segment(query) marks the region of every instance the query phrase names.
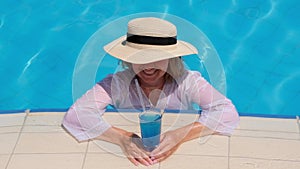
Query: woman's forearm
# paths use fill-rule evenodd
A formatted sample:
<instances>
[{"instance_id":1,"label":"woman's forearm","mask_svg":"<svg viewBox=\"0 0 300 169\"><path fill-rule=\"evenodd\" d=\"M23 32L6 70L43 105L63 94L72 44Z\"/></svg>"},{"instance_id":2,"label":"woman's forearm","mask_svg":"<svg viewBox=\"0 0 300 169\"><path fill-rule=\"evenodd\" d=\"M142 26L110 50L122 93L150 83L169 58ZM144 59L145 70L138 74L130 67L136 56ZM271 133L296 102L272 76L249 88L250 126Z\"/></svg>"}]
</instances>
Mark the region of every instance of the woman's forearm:
<instances>
[{"instance_id":1,"label":"woman's forearm","mask_svg":"<svg viewBox=\"0 0 300 169\"><path fill-rule=\"evenodd\" d=\"M102 134L99 136L95 138L97 139L109 142L115 144L120 145L124 139L131 137L133 134L134 133L130 132L127 131L113 126L113 127L110 128Z\"/></svg>"},{"instance_id":2,"label":"woman's forearm","mask_svg":"<svg viewBox=\"0 0 300 169\"><path fill-rule=\"evenodd\" d=\"M188 141L204 136L214 134L216 134L217 133L213 131L204 126L200 123L199 122L195 122L180 128L176 129L176 133L180 134L179 138L180 137L182 137L181 143Z\"/></svg>"}]
</instances>

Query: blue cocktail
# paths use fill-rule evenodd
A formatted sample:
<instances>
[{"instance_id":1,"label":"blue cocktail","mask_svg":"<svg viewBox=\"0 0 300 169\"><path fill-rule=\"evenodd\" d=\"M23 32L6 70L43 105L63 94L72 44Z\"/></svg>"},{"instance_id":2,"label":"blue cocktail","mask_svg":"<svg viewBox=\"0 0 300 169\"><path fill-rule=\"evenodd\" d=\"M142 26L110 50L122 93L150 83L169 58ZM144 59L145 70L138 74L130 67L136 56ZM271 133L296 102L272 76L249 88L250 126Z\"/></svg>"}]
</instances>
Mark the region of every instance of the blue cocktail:
<instances>
[{"instance_id":1,"label":"blue cocktail","mask_svg":"<svg viewBox=\"0 0 300 169\"><path fill-rule=\"evenodd\" d=\"M154 150L159 144L160 143L161 125L161 118L162 116L160 112L150 110L146 110L148 111L143 112L139 115L141 132L142 136L142 140L145 150L150 151Z\"/></svg>"}]
</instances>

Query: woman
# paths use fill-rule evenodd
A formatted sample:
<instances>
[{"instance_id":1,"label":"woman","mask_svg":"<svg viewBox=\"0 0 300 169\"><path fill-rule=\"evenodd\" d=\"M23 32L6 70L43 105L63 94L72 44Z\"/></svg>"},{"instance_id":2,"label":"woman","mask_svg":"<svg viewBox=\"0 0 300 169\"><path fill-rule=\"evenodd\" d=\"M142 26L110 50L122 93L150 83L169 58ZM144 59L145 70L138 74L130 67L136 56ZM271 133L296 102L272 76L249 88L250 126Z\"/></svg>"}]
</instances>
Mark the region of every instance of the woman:
<instances>
[{"instance_id":1,"label":"woman","mask_svg":"<svg viewBox=\"0 0 300 169\"><path fill-rule=\"evenodd\" d=\"M197 50L193 45L176 39L177 33L176 27L171 22L156 18L139 18L131 20L128 24L128 31L126 36L123 36L107 45L104 48L106 52L122 61L125 68L125 70L106 77L98 83L83 96L74 103L66 114L62 125L79 141L92 140L104 140L119 145L129 160L134 164L151 165L162 161L174 153L181 144L187 141L209 134L215 134L230 135L239 122L239 116L232 102L216 90L203 78L199 72L185 70L181 57L185 55L196 54ZM201 107L202 111L201 115L198 120L190 124L172 131L167 131L161 135L161 141L158 147L151 152L148 152L135 143L136 134L110 125L101 118L108 104L120 109L129 108L129 109L147 107L151 107L182 110L193 109L193 104L197 104ZM140 96L139 90L143 92ZM134 83L137 79L138 83Z\"/></svg>"}]
</instances>

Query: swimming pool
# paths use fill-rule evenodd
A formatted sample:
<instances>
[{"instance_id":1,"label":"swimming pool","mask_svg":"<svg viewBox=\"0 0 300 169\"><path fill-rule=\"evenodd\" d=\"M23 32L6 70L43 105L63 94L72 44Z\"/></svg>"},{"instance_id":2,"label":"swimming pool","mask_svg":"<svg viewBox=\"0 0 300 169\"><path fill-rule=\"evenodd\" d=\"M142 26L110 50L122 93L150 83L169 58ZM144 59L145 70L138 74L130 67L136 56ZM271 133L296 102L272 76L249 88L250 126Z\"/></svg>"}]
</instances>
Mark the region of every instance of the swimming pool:
<instances>
[{"instance_id":1,"label":"swimming pool","mask_svg":"<svg viewBox=\"0 0 300 169\"><path fill-rule=\"evenodd\" d=\"M137 13L152 12L175 15L192 23L200 29L208 38L214 46L220 57L226 76L227 96L233 100L238 110L242 115L282 117L290 117L300 114L297 105L300 101L300 23L299 19L300 13L300 2L296 0L255 0L251 1L233 0L220 1L216 0L180 0L175 2L170 0L137 1L127 0L118 1L84 0L73 1L69 0L61 1L57 0L35 1L37 0L13 1L5 0L0 2L0 64L0 75L2 79L0 99L0 109L2 113L13 112L26 109L41 110L66 110L73 102L72 86L75 67L82 48L93 34L112 21L121 17ZM103 60L103 66L97 73L94 81L98 80L105 74L111 72L109 64L117 60ZM89 87L85 85L82 90Z\"/></svg>"}]
</instances>

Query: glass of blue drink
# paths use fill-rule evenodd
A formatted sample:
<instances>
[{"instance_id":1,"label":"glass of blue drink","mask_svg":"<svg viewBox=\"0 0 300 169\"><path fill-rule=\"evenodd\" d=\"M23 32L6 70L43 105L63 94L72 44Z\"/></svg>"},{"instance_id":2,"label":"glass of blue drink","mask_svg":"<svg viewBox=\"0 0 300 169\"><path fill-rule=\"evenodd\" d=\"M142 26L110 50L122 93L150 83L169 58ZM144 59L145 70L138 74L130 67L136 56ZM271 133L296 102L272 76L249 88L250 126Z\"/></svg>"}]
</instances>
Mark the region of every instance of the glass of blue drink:
<instances>
[{"instance_id":1,"label":"glass of blue drink","mask_svg":"<svg viewBox=\"0 0 300 169\"><path fill-rule=\"evenodd\" d=\"M142 140L145 150L150 152L154 150L159 144L160 143L161 125L161 121L162 115L159 111L150 109L143 112L139 114L140 125Z\"/></svg>"}]
</instances>

